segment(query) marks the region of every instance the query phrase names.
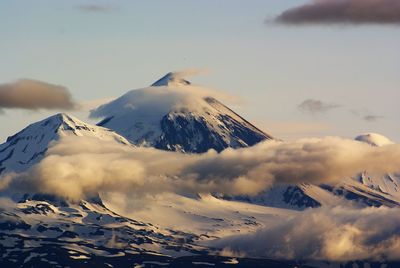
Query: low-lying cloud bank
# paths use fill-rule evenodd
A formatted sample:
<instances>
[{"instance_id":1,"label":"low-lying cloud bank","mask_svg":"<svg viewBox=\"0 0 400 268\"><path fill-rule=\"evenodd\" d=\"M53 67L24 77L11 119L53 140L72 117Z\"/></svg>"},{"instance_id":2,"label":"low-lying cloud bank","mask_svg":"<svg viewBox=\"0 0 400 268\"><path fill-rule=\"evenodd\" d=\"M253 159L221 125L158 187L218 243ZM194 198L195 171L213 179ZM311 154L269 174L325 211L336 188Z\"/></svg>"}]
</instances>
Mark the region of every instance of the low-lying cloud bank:
<instances>
[{"instance_id":1,"label":"low-lying cloud bank","mask_svg":"<svg viewBox=\"0 0 400 268\"><path fill-rule=\"evenodd\" d=\"M5 108L14 108L34 110L41 109L71 109L75 107L75 103L72 99L71 95L67 88L62 86L48 83L36 80L27 79L23 79L12 83L0 84L0 109Z\"/></svg>"},{"instance_id":2,"label":"low-lying cloud bank","mask_svg":"<svg viewBox=\"0 0 400 268\"><path fill-rule=\"evenodd\" d=\"M345 24L400 24L400 1L396 0L312 0L311 2L285 11L274 20L279 23L290 24Z\"/></svg>"},{"instance_id":3,"label":"low-lying cloud bank","mask_svg":"<svg viewBox=\"0 0 400 268\"><path fill-rule=\"evenodd\" d=\"M255 257L270 257L283 259L344 261L353 260L369 260L376 261L400 259L400 209L374 208L356 209L338 206L340 207L323 207L316 209L310 209L272 227L260 230L256 233L234 236L215 241L211 244L231 252L232 255L239 254Z\"/></svg>"},{"instance_id":4,"label":"low-lying cloud bank","mask_svg":"<svg viewBox=\"0 0 400 268\"><path fill-rule=\"evenodd\" d=\"M155 194L162 192L189 193L217 193L233 195L255 195L276 183L335 183L366 169L375 173L397 172L400 166L400 145L387 145L380 147L374 147L361 142L333 137L318 139L306 139L293 142L267 141L250 148L234 150L228 149L219 154L213 151L200 155L189 155L152 149L126 146L84 137L65 137L48 150L46 157L38 164L22 174L9 174L1 180L3 189L13 189L54 194L67 198L78 200L100 192L115 192L132 193L140 195Z\"/></svg>"}]
</instances>

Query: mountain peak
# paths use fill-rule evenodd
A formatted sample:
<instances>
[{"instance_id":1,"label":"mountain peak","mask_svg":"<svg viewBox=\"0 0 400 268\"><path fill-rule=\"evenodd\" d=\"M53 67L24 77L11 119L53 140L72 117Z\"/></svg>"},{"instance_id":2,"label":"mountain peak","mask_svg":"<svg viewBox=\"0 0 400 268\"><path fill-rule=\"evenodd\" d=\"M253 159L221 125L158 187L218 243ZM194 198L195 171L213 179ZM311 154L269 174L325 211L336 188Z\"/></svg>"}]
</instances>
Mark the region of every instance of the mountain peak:
<instances>
[{"instance_id":1,"label":"mountain peak","mask_svg":"<svg viewBox=\"0 0 400 268\"><path fill-rule=\"evenodd\" d=\"M44 123L46 123L48 121L57 122L61 124L62 123L71 123L75 124L79 123L82 124L84 123L75 117L66 113L58 113L43 120L41 121Z\"/></svg>"},{"instance_id":2,"label":"mountain peak","mask_svg":"<svg viewBox=\"0 0 400 268\"><path fill-rule=\"evenodd\" d=\"M56 118L60 120L61 121L67 121L73 119L79 120L73 117L73 116L66 113L58 113L54 115L49 117L48 119L52 118Z\"/></svg>"},{"instance_id":3,"label":"mountain peak","mask_svg":"<svg viewBox=\"0 0 400 268\"><path fill-rule=\"evenodd\" d=\"M188 81L182 78L182 76L178 73L172 72L170 72L155 82L150 86L154 87L161 86L180 85L189 85L192 84Z\"/></svg>"},{"instance_id":4,"label":"mountain peak","mask_svg":"<svg viewBox=\"0 0 400 268\"><path fill-rule=\"evenodd\" d=\"M113 131L105 128L88 124L70 115L64 113L60 113L49 117L41 121L31 124L16 134L8 138L5 143L0 144L0 176L3 172L10 171L23 171L42 159L52 142L58 140L63 137L69 136L86 137L96 138L105 141L115 142L119 144L130 145L129 141L117 134Z\"/></svg>"},{"instance_id":5,"label":"mountain peak","mask_svg":"<svg viewBox=\"0 0 400 268\"><path fill-rule=\"evenodd\" d=\"M87 125L86 123L82 121L71 115L64 113L58 113L42 121L44 126L50 122L54 122L58 127L64 126L68 126L70 128L75 129L80 126L84 126Z\"/></svg>"}]
</instances>

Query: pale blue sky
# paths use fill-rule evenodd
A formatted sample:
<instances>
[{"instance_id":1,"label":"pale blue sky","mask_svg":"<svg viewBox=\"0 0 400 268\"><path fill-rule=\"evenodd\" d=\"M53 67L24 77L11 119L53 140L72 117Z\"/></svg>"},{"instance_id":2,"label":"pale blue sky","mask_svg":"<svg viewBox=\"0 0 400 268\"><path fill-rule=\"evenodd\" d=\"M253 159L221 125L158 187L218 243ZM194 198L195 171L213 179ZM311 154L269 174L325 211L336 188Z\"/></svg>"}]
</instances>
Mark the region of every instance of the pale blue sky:
<instances>
[{"instance_id":1,"label":"pale blue sky","mask_svg":"<svg viewBox=\"0 0 400 268\"><path fill-rule=\"evenodd\" d=\"M77 101L85 101L122 95L126 90L147 86L169 71L191 68L209 69L211 74L190 78L191 81L239 96L245 101L240 104L231 104L237 111L269 133L280 138L289 139L312 136L337 135L347 137L353 137L362 132L378 132L400 143L400 52L400 26L286 26L263 23L266 19L274 17L287 8L303 3L308 0L267 0L238 1L234 0L176 1L70 1L38 0L34 1L2 0L0 4L0 83L8 83L20 78L29 78L67 86ZM39 120L59 111L43 111L5 110L5 114L0 115L0 141L34 121ZM321 114L311 115L298 110L296 106L309 97L343 106ZM109 8L103 11L91 12L77 8L83 5L101 5ZM361 118L368 115L383 116L379 120L368 122ZM84 113L71 112L86 121Z\"/></svg>"}]
</instances>

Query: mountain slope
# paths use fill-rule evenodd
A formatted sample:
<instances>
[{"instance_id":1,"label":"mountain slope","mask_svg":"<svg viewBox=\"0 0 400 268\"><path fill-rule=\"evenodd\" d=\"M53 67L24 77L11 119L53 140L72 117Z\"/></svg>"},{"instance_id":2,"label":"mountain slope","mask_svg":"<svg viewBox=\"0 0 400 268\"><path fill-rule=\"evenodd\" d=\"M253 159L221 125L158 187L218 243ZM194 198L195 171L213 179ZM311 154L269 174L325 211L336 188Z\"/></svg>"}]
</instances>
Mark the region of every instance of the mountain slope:
<instances>
[{"instance_id":1,"label":"mountain slope","mask_svg":"<svg viewBox=\"0 0 400 268\"><path fill-rule=\"evenodd\" d=\"M353 178L349 178L344 180L333 188L333 192L338 193L344 193L348 195L348 199L359 199L363 202L369 205L373 205L377 206L381 205L390 206L400 206L400 174L395 173L391 174L374 174L368 171L368 166L366 169ZM379 147L394 144L390 139L382 135L375 133L366 133L356 137L355 140L371 145L369 146Z\"/></svg>"},{"instance_id":2,"label":"mountain slope","mask_svg":"<svg viewBox=\"0 0 400 268\"><path fill-rule=\"evenodd\" d=\"M18 133L8 138L5 143L0 145L0 175L8 171L23 171L27 169L31 166L39 162L44 156L51 142L56 141L65 136L83 136L97 138L102 140L113 141L126 145L130 144L126 139L110 130L100 127L91 125L83 122L69 115L60 113L30 125Z\"/></svg>"},{"instance_id":3,"label":"mountain slope","mask_svg":"<svg viewBox=\"0 0 400 268\"><path fill-rule=\"evenodd\" d=\"M161 127L162 133L158 140L155 142L154 147L159 149L176 151L200 153L213 149L219 152L227 148L239 148L251 146L263 140L272 139L272 137L266 134L244 119L214 98L209 97L204 100L210 106L204 109L204 113L193 113L186 109L171 111L161 119Z\"/></svg>"},{"instance_id":4,"label":"mountain slope","mask_svg":"<svg viewBox=\"0 0 400 268\"><path fill-rule=\"evenodd\" d=\"M313 208L325 205L332 205L338 203L339 199L338 197L317 185L302 183L304 184L282 184L276 185L253 197L245 196L224 197L224 198L247 202L264 206L299 210L303 210L307 208Z\"/></svg>"},{"instance_id":5,"label":"mountain slope","mask_svg":"<svg viewBox=\"0 0 400 268\"><path fill-rule=\"evenodd\" d=\"M400 174L372 174L367 171L363 171L355 176L343 179L340 183L328 185L298 184L300 185L276 185L269 189L254 197L227 197L237 200L242 200L253 203L276 207L299 209L305 209L309 207L318 207L322 205L330 205L337 204L342 198L362 206L378 206L396 207L400 206ZM394 143L387 138L379 134L371 133L366 133L356 137L355 140L366 143L372 146L385 146Z\"/></svg>"},{"instance_id":6,"label":"mountain slope","mask_svg":"<svg viewBox=\"0 0 400 268\"><path fill-rule=\"evenodd\" d=\"M372 174L367 171L364 171L357 177L354 179L362 184L370 188L382 193L392 195L400 200L400 174L386 174L382 175L376 174Z\"/></svg>"},{"instance_id":7,"label":"mountain slope","mask_svg":"<svg viewBox=\"0 0 400 268\"><path fill-rule=\"evenodd\" d=\"M200 237L191 234L173 230L161 229L155 225L135 220L121 216L109 210L102 205L82 200L78 203L55 204L46 200L41 200L33 198L29 198L15 203L3 204L0 210L0 266L5 267L83 267L91 266L96 267L107 267L106 262L120 262L116 267L133 267L135 263L142 263L148 261L164 260L172 255L189 255L202 253L206 248L195 243ZM94 262L99 262L95 266Z\"/></svg>"},{"instance_id":8,"label":"mountain slope","mask_svg":"<svg viewBox=\"0 0 400 268\"><path fill-rule=\"evenodd\" d=\"M251 146L261 141L273 138L259 129L234 112L216 99L205 94L201 95L198 89L185 80L174 76L173 72L169 73L148 88L130 91L119 98L92 111L92 116L105 118L97 125L106 127L114 130L134 144L172 151L177 151L189 153L201 153L213 149L219 152L226 148L238 148Z\"/></svg>"}]
</instances>

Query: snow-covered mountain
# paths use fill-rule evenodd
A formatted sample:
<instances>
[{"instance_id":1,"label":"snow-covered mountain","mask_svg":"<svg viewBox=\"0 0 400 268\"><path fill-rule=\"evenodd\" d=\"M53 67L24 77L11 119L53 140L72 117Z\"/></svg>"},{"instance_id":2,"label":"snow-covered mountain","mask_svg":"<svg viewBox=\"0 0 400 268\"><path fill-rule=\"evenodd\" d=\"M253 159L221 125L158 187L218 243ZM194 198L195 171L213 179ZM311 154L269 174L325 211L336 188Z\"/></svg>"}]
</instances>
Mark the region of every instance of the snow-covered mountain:
<instances>
[{"instance_id":1,"label":"snow-covered mountain","mask_svg":"<svg viewBox=\"0 0 400 268\"><path fill-rule=\"evenodd\" d=\"M124 217L109 210L102 204L82 200L78 203L56 203L46 198L29 198L13 203L2 204L0 211L0 267L113 267L106 264L112 263L118 267L135 267L135 263L143 265L171 261L171 256L202 254L207 248L198 244L199 236L175 230L161 229L156 225Z\"/></svg>"},{"instance_id":2,"label":"snow-covered mountain","mask_svg":"<svg viewBox=\"0 0 400 268\"><path fill-rule=\"evenodd\" d=\"M213 149L219 152L226 148L238 148L251 146L259 142L272 138L240 116L216 99L205 95L198 94L197 89L188 81L173 73L169 73L147 88L130 91L119 98L92 111L92 116L105 117L98 125L112 129L126 138L134 144L187 153L201 153ZM359 171L364 180L359 177L346 179L339 185L314 185L310 184L288 185L276 185L255 197L241 196L223 196L222 198L237 200L268 206L301 210L310 207L316 207L327 204L334 204L344 198L368 206L375 205L397 206L400 201L400 196L397 191L400 179L394 174L388 175L380 179L375 178L371 184L371 178L366 182L369 173ZM373 133L367 133L356 137L356 140L377 146L392 143L389 139L381 135Z\"/></svg>"},{"instance_id":3,"label":"snow-covered mountain","mask_svg":"<svg viewBox=\"0 0 400 268\"><path fill-rule=\"evenodd\" d=\"M387 175L383 176L370 177L366 171L357 176L349 178L344 178L340 183L328 185L328 184L321 185L307 184L280 184L272 187L255 196L225 196L222 198L231 200L242 201L272 207L300 210L328 205L334 205L338 204L343 200L350 201L359 206L373 206L377 207L381 206L394 207L400 206L400 196L398 190L400 176ZM385 190L381 189L384 184Z\"/></svg>"},{"instance_id":4,"label":"snow-covered mountain","mask_svg":"<svg viewBox=\"0 0 400 268\"><path fill-rule=\"evenodd\" d=\"M180 219L168 217L180 225L168 228L136 219L136 213L126 217L111 211L103 205L85 201L75 204L68 203L56 205L47 200L29 199L14 203L2 204L0 211L0 266L9 268L22 267L113 267L119 268L130 267L234 267L278 267L286 268L297 267L316 267L314 266L299 266L293 261L225 257L218 254L218 250L205 245L208 240L216 239L216 234L223 235L227 227L234 234L239 229L245 231L253 231L260 226L260 222L283 219L293 214L293 212L248 204L225 201L212 198L203 202L189 199L160 205L158 209L167 211ZM139 218L147 214L157 215L152 211L141 211ZM191 229L196 232L186 232L181 230L186 223L186 229ZM191 204L196 206L193 211L187 211ZM197 224L190 228L192 222Z\"/></svg>"},{"instance_id":5,"label":"snow-covered mountain","mask_svg":"<svg viewBox=\"0 0 400 268\"><path fill-rule=\"evenodd\" d=\"M212 248L208 242L234 234L252 232L296 216L305 208L338 204L344 200L349 200L363 206L400 206L400 174L376 175L363 171L353 178L347 178L335 185L291 184L276 185L254 197L244 196L225 196L203 195L189 197L171 193L154 196L139 209L121 206L120 199L110 195L96 196L75 202L49 195L37 193L17 195L7 201L0 199L0 266L9 267L85 267L89 266L100 267L200 267L204 266L225 267L238 263L244 267L307 267L294 262L246 259L215 256L221 249ZM121 97L92 111L94 116L105 117L96 127L65 114L58 114L30 125L0 145L0 177L10 171L24 171L41 160L53 142L67 136L96 138L103 141L111 141L129 146L134 144L187 153L201 153L213 149L219 152L226 148L236 148L247 147L272 137L260 130L213 97L198 93L191 83L170 72L148 88L130 91ZM385 146L393 142L379 134L362 134L355 139L373 146ZM137 206L138 200L130 200Z\"/></svg>"},{"instance_id":6,"label":"snow-covered mountain","mask_svg":"<svg viewBox=\"0 0 400 268\"><path fill-rule=\"evenodd\" d=\"M201 153L213 149L219 152L228 147L235 148L248 147L265 140L273 138L259 129L213 97L201 93L197 87L192 86L190 82L174 75L174 73L170 73L154 83L148 88L129 91L119 98L92 111L92 116L105 118L97 125L113 129L134 144L166 150L190 153Z\"/></svg>"},{"instance_id":7,"label":"snow-covered mountain","mask_svg":"<svg viewBox=\"0 0 400 268\"><path fill-rule=\"evenodd\" d=\"M14 171L19 172L27 169L38 162L43 158L51 143L58 140L62 137L69 136L83 136L96 138L107 141L114 141L118 143L129 145L130 143L123 137L108 129L101 127L92 125L85 123L70 115L60 113L30 125L21 131L7 139L6 142L0 145L0 175L8 171Z\"/></svg>"},{"instance_id":8,"label":"snow-covered mountain","mask_svg":"<svg viewBox=\"0 0 400 268\"><path fill-rule=\"evenodd\" d=\"M253 231L269 219L286 218L296 212L222 200L209 196L196 199L176 195L152 204L148 208L136 211L129 215L124 215L114 212L120 210L124 212L124 208L112 206L111 202L104 203L99 196L87 200L73 201L46 194L36 193L12 195L11 199L3 192L0 198L0 267L11 267L135 267L196 267L205 263L224 267L232 262L255 267L262 267L267 263L278 264L282 267L293 267L293 262L265 260L237 259L215 255L219 250L206 245L208 241L231 233ZM65 136L84 137L91 137L106 141L112 141L131 146L125 138L106 128L91 125L65 114L58 114L42 121L32 124L6 141L0 146L3 171L24 171L41 160L52 143ZM165 217L165 213L179 217L180 224L158 220ZM193 222L198 222L193 228L186 228Z\"/></svg>"},{"instance_id":9,"label":"snow-covered mountain","mask_svg":"<svg viewBox=\"0 0 400 268\"><path fill-rule=\"evenodd\" d=\"M331 193L317 185L302 183L304 184L277 184L255 196L224 196L225 199L228 199L246 202L265 206L298 210L302 210L308 208L313 208L325 205L331 205L339 202L339 198L335 196Z\"/></svg>"},{"instance_id":10,"label":"snow-covered mountain","mask_svg":"<svg viewBox=\"0 0 400 268\"><path fill-rule=\"evenodd\" d=\"M394 199L398 205L400 202L400 173L384 174L374 174L368 171L369 170L364 170L357 176L352 179L362 185L371 189L381 195L390 199ZM366 143L370 145L379 147L394 144L390 139L382 135L375 133L366 133L356 137L355 140Z\"/></svg>"},{"instance_id":11,"label":"snow-covered mountain","mask_svg":"<svg viewBox=\"0 0 400 268\"><path fill-rule=\"evenodd\" d=\"M124 217L113 212L106 207L99 196L92 197L87 200L72 201L52 195L39 193L31 193L27 194L2 191L0 198L0 267L80 267L84 266L107 267L106 262L116 262L122 267L126 264L171 260L170 255L174 253L198 254L204 251L204 247L194 243L195 236L191 234L173 230L161 229L155 225ZM66 136L83 137L90 137L110 142L131 146L133 145L123 137L108 129L85 123L72 116L65 114L57 114L38 122L30 125L15 135L8 138L6 142L0 145L0 167L3 174L13 171L18 172L24 171L43 159L49 147L55 142Z\"/></svg>"},{"instance_id":12,"label":"snow-covered mountain","mask_svg":"<svg viewBox=\"0 0 400 268\"><path fill-rule=\"evenodd\" d=\"M400 174L398 173L380 175L382 174L372 174L366 170L360 173L354 180L371 189L383 194L395 197L398 200L400 200ZM357 141L364 142L373 146L377 146L377 147L389 145L394 144L390 139L382 135L375 133L366 133L361 135L360 135L355 138Z\"/></svg>"}]
</instances>

